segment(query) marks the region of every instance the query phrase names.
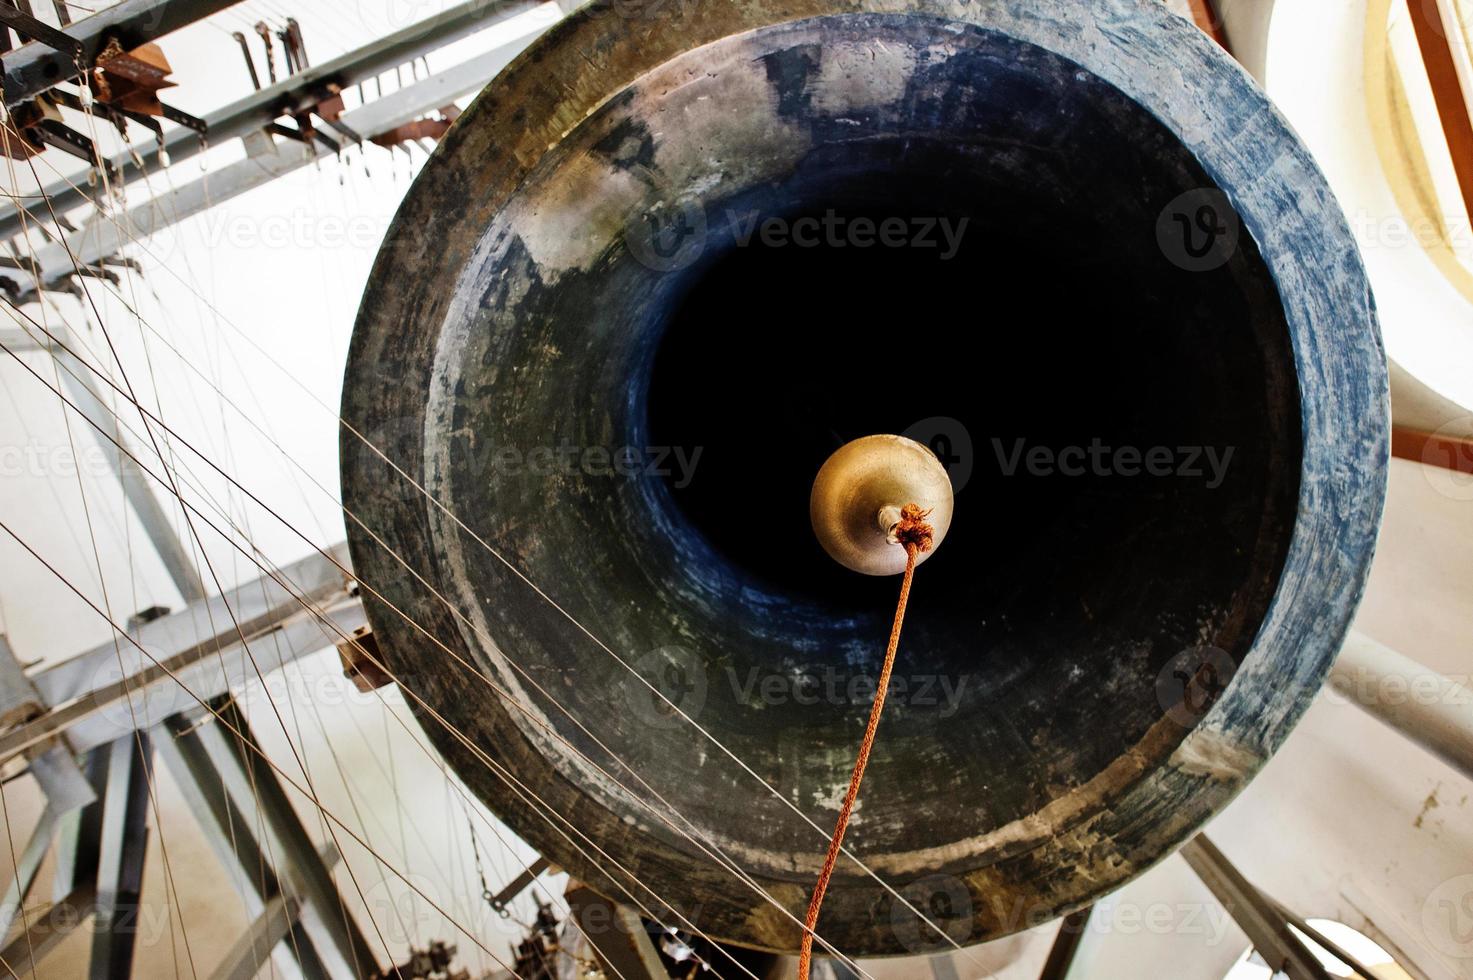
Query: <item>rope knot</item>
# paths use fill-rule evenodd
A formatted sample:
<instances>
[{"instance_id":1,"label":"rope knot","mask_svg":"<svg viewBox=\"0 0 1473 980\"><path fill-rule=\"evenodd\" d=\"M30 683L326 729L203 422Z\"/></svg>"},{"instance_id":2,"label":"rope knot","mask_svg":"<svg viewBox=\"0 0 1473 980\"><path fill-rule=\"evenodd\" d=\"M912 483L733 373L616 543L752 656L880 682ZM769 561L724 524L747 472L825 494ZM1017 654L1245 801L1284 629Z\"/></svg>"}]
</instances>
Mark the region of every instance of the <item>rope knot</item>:
<instances>
[{"instance_id":1,"label":"rope knot","mask_svg":"<svg viewBox=\"0 0 1473 980\"><path fill-rule=\"evenodd\" d=\"M917 504L911 503L902 507L901 520L894 526L893 533L898 542L909 550L914 548L917 553L929 551L932 547L934 528L924 520L930 515L931 510L922 510Z\"/></svg>"}]
</instances>

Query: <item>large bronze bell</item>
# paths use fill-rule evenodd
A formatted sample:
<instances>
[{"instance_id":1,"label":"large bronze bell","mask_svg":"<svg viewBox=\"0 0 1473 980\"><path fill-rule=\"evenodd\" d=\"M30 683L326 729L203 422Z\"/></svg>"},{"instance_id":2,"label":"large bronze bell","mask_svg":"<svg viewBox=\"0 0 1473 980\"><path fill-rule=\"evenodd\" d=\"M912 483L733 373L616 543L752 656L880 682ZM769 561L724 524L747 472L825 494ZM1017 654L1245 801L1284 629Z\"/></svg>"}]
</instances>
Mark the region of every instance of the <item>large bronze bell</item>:
<instances>
[{"instance_id":1,"label":"large bronze bell","mask_svg":"<svg viewBox=\"0 0 1473 980\"><path fill-rule=\"evenodd\" d=\"M790 952L818 868L862 731L895 599L896 579L855 574L827 556L810 528L809 491L824 459L856 436L902 433L937 451L955 483L956 513L944 546L918 571L892 692L847 844L872 874L842 859L817 931L848 954L892 954L995 939L1087 903L1159 861L1230 800L1283 741L1319 686L1353 615L1376 537L1387 459L1386 375L1369 288L1350 233L1312 159L1246 75L1205 37L1153 0L803 0L614 2L584 10L554 29L487 88L429 161L398 216L361 307L344 388L343 490L356 570L379 593L368 610L387 665L457 733L423 710L423 726L467 785L548 858L610 897L735 944Z\"/></svg>"}]
</instances>

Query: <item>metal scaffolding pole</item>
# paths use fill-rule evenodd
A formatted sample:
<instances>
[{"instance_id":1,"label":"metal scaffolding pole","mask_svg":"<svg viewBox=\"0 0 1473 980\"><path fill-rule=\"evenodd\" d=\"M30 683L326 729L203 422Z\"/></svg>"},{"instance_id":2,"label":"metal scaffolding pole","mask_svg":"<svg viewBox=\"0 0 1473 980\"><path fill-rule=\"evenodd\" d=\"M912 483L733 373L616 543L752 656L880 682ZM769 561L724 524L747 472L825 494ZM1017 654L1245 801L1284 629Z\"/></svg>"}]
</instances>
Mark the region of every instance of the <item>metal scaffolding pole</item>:
<instances>
[{"instance_id":1,"label":"metal scaffolding pole","mask_svg":"<svg viewBox=\"0 0 1473 980\"><path fill-rule=\"evenodd\" d=\"M102 815L99 839L96 886L97 906L90 967L90 980L129 980L139 930L143 873L149 835L147 820L150 800L149 791L153 761L151 737L140 731L135 736L120 739L104 749L108 756L105 791L102 795Z\"/></svg>"},{"instance_id":2,"label":"metal scaffolding pole","mask_svg":"<svg viewBox=\"0 0 1473 980\"><path fill-rule=\"evenodd\" d=\"M1292 930L1285 916L1235 868L1205 835L1199 834L1181 848L1181 853L1192 869L1247 935L1252 944L1275 974L1283 973L1291 980L1331 980L1330 974Z\"/></svg>"},{"instance_id":3,"label":"metal scaffolding pole","mask_svg":"<svg viewBox=\"0 0 1473 980\"><path fill-rule=\"evenodd\" d=\"M226 725L214 722L200 710L169 722L177 733L184 724L198 748L200 763L208 761L208 770L196 770L196 779L213 778L232 804L270 838L265 849L282 871L277 877L289 877L290 888L275 887L293 894L306 905L301 920L317 956L327 963L328 976L368 977L380 967L370 944L335 883L331 870L338 857L334 849L322 854L313 843L274 770L262 760L247 720L231 698L221 698L212 706ZM247 865L250 874L259 867ZM240 739L230 729L242 734Z\"/></svg>"},{"instance_id":4,"label":"metal scaffolding pole","mask_svg":"<svg viewBox=\"0 0 1473 980\"><path fill-rule=\"evenodd\" d=\"M1355 704L1468 777L1473 778L1473 690L1357 632L1350 633L1330 674L1330 684Z\"/></svg>"},{"instance_id":5,"label":"metal scaffolding pole","mask_svg":"<svg viewBox=\"0 0 1473 980\"><path fill-rule=\"evenodd\" d=\"M323 936L312 937L300 922L300 888L285 883L255 833L267 824L259 811L239 806L231 794L227 774L217 769L210 745L195 722L182 715L169 719L164 728L168 735L158 741L159 753L199 821L213 849L245 901L247 914L254 917L258 927L248 932L249 943L235 947L225 961L230 964L252 963L251 976L269 959L274 960L276 975L324 980L330 976L316 948Z\"/></svg>"}]
</instances>

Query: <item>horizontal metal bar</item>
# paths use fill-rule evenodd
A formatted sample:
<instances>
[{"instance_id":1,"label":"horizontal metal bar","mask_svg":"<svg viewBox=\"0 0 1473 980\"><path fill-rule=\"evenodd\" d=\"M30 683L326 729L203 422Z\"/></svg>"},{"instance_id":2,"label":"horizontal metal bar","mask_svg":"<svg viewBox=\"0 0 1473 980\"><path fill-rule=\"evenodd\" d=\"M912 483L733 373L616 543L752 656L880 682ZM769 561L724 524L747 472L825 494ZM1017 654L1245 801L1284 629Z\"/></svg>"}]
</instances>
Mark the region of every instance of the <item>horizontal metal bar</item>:
<instances>
[{"instance_id":1,"label":"horizontal metal bar","mask_svg":"<svg viewBox=\"0 0 1473 980\"><path fill-rule=\"evenodd\" d=\"M75 273L75 265L93 265L113 255L136 239L142 239L314 162L318 156L300 142L278 141L272 150L253 154L216 172L160 194L119 214L96 214L62 244L50 244L34 250L33 263L17 272L24 283L20 296L27 299L39 288L49 288ZM338 125L364 139L372 139L479 90L550 25L538 24L535 28L494 49L342 115Z\"/></svg>"},{"instance_id":2,"label":"horizontal metal bar","mask_svg":"<svg viewBox=\"0 0 1473 980\"><path fill-rule=\"evenodd\" d=\"M80 74L78 62L89 67L108 40L116 37L125 50L130 50L235 4L240 0L124 0L115 5L67 26L63 33L76 44L73 50L64 52L44 43L33 41L3 56L4 98L7 107L14 106Z\"/></svg>"},{"instance_id":3,"label":"horizontal metal bar","mask_svg":"<svg viewBox=\"0 0 1473 980\"><path fill-rule=\"evenodd\" d=\"M1330 685L1354 703L1467 776L1473 777L1473 690L1354 630L1348 637L1330 674Z\"/></svg>"},{"instance_id":4,"label":"horizontal metal bar","mask_svg":"<svg viewBox=\"0 0 1473 980\"><path fill-rule=\"evenodd\" d=\"M13 30L24 40L31 40L62 55L63 60L70 59L74 64L85 57L85 49L77 39L44 22L38 20L28 12L0 2L0 24ZM8 71L4 80L8 91L10 83L10 77Z\"/></svg>"},{"instance_id":5,"label":"horizontal metal bar","mask_svg":"<svg viewBox=\"0 0 1473 980\"><path fill-rule=\"evenodd\" d=\"M269 575L139 627L132 635L150 655L146 656L130 643L110 641L72 659L34 674L31 679L49 712L0 736L0 761L63 732L75 752L113 740L134 728L199 705L192 693L207 700L255 679L254 656L263 673L338 642L342 637L305 608L295 595L322 611L337 628L349 633L367 622L358 599L350 595L347 579L331 560L316 554L283 568L278 575L293 587L291 593ZM346 544L328 550L339 563L348 567ZM240 644L241 632L252 648Z\"/></svg>"},{"instance_id":6,"label":"horizontal metal bar","mask_svg":"<svg viewBox=\"0 0 1473 980\"><path fill-rule=\"evenodd\" d=\"M542 6L542 0L470 0L338 58L271 85L204 117L212 142L219 143L261 129L275 119L308 111L340 90L414 60L434 50ZM85 180L59 180L42 191L59 213L88 200L93 192ZM132 152L121 154L112 161L124 182L159 168L159 149L141 150L142 172ZM182 130L167 139L164 149L168 158L177 163L198 154L202 149L198 135ZM0 213L0 238L11 238L24 230L19 210L11 207Z\"/></svg>"}]
</instances>

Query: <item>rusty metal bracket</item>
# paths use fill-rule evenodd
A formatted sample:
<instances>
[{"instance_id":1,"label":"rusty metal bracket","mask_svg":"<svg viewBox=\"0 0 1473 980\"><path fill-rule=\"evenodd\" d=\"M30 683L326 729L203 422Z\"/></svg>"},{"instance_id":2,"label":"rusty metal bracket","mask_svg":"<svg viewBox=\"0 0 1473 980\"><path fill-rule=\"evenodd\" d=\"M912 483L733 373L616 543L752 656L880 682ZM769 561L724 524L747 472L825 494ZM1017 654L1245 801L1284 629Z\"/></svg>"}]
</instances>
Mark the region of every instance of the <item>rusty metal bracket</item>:
<instances>
[{"instance_id":1,"label":"rusty metal bracket","mask_svg":"<svg viewBox=\"0 0 1473 980\"><path fill-rule=\"evenodd\" d=\"M439 117L429 117L404 124L372 138L372 142L380 146L389 148L410 142L428 139L437 143L460 115L460 109L452 104L441 108Z\"/></svg>"},{"instance_id":2,"label":"rusty metal bracket","mask_svg":"<svg viewBox=\"0 0 1473 980\"><path fill-rule=\"evenodd\" d=\"M366 693L385 687L392 683L394 679L382 668L378 643L370 627L364 625L353 632L349 640L336 644L345 677L351 679L359 692Z\"/></svg>"},{"instance_id":3,"label":"rusty metal bracket","mask_svg":"<svg viewBox=\"0 0 1473 980\"><path fill-rule=\"evenodd\" d=\"M207 127L203 120L163 103L158 97L158 91L177 86L169 78L173 70L160 46L148 43L127 51L116 38L110 38L97 56L95 65L88 77L89 84L99 102L130 114L161 117L199 133L204 133Z\"/></svg>"},{"instance_id":4,"label":"rusty metal bracket","mask_svg":"<svg viewBox=\"0 0 1473 980\"><path fill-rule=\"evenodd\" d=\"M257 34L262 38L265 48L269 82L274 85L278 82L272 39L272 33L265 21L258 21L254 27Z\"/></svg>"},{"instance_id":5,"label":"rusty metal bracket","mask_svg":"<svg viewBox=\"0 0 1473 980\"><path fill-rule=\"evenodd\" d=\"M231 34L240 47L251 81L255 90L260 91L262 87L261 81L249 49L248 40L242 32L236 30Z\"/></svg>"},{"instance_id":6,"label":"rusty metal bracket","mask_svg":"<svg viewBox=\"0 0 1473 980\"><path fill-rule=\"evenodd\" d=\"M299 70L311 67L306 53L304 38L298 21L292 17L288 17L286 21L286 31Z\"/></svg>"}]
</instances>

